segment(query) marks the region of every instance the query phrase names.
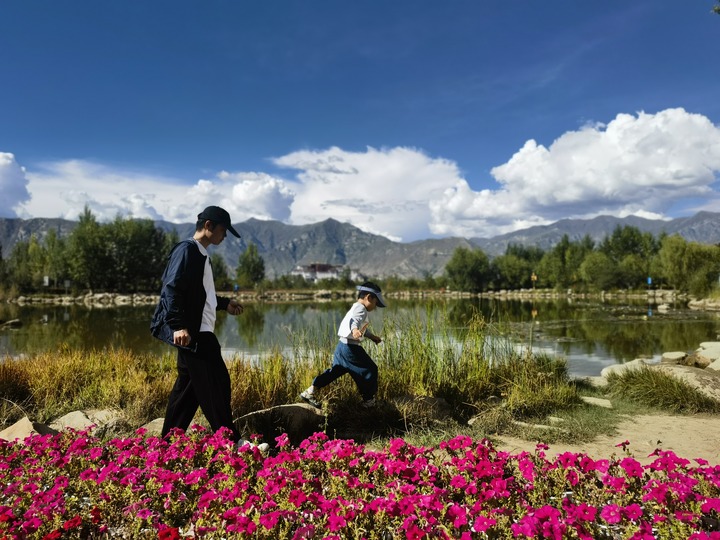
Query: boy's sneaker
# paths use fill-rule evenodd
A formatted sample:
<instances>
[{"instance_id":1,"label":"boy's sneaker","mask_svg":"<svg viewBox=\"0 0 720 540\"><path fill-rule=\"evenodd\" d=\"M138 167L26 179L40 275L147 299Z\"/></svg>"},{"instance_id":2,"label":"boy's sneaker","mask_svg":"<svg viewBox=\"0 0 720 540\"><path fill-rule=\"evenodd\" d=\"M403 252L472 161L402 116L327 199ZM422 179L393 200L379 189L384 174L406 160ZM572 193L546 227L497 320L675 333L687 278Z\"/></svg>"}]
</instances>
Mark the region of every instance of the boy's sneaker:
<instances>
[{"instance_id":1,"label":"boy's sneaker","mask_svg":"<svg viewBox=\"0 0 720 540\"><path fill-rule=\"evenodd\" d=\"M322 408L321 404L315 398L313 394L311 394L305 390L300 395L301 399L302 399L309 404L314 407L320 409Z\"/></svg>"},{"instance_id":2,"label":"boy's sneaker","mask_svg":"<svg viewBox=\"0 0 720 540\"><path fill-rule=\"evenodd\" d=\"M362 407L368 409L375 407L376 403L376 399L372 398L368 400L364 400L361 404Z\"/></svg>"},{"instance_id":3,"label":"boy's sneaker","mask_svg":"<svg viewBox=\"0 0 720 540\"><path fill-rule=\"evenodd\" d=\"M250 448L257 447L262 454L266 454L269 450L270 447L268 443L260 443L259 445L252 442L244 439L239 439L236 444L236 448L238 449L242 448L246 446Z\"/></svg>"}]
</instances>

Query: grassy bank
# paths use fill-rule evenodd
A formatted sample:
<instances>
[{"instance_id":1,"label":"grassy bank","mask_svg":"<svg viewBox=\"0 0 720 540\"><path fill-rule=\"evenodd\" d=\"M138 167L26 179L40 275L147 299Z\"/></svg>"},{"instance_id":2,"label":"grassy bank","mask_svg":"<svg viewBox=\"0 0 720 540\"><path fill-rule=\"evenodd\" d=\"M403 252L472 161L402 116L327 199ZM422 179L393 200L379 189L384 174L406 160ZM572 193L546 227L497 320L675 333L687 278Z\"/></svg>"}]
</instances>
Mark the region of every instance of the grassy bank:
<instances>
[{"instance_id":1,"label":"grassy bank","mask_svg":"<svg viewBox=\"0 0 720 540\"><path fill-rule=\"evenodd\" d=\"M377 408L369 413L358 408L359 397L350 377L343 378L320 393L331 436L379 443L397 435L419 444L430 444L460 433L479 438L508 433L551 441L590 439L599 433L610 433L622 415L639 411L631 399L639 382L622 385L622 379L611 386L615 408L611 411L585 405L580 398L581 394L603 396L603 392L570 379L563 359L532 355L527 349L513 345L501 325L475 317L465 329L453 328L443 314L434 315L419 308L410 318L385 320L383 330L384 342L378 347L369 342L366 346L379 365L380 377ZM175 377L175 357L171 350L164 356L137 355L121 349L83 352L63 348L20 360L0 360L0 428L28 415L33 421L48 422L72 410L102 408L121 409L133 429L162 415ZM233 391L232 409L236 417L271 406L295 402L300 391L308 385L314 376L329 366L335 344L334 329L315 328L293 335L293 354L286 356L276 350L269 350L259 361L239 356L229 362ZM562 418L560 428L527 427L548 424L548 417ZM674 386L672 394L687 403L687 394ZM700 410L712 410L717 404L699 403ZM662 385L662 381L652 380L651 387ZM205 419L198 413L197 422L203 424ZM666 401L655 405L667 407Z\"/></svg>"}]
</instances>

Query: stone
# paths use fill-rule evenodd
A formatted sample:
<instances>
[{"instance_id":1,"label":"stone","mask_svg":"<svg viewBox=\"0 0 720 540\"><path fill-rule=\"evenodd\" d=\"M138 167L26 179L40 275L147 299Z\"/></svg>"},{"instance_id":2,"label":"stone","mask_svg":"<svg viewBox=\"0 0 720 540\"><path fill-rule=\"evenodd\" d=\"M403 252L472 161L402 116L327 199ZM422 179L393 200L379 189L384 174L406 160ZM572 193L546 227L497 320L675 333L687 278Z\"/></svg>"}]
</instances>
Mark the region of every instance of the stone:
<instances>
[{"instance_id":1,"label":"stone","mask_svg":"<svg viewBox=\"0 0 720 540\"><path fill-rule=\"evenodd\" d=\"M709 370L720 372L720 360L717 360L708 365L706 369Z\"/></svg>"},{"instance_id":2,"label":"stone","mask_svg":"<svg viewBox=\"0 0 720 540\"><path fill-rule=\"evenodd\" d=\"M697 359L696 363L702 367L706 367L718 360L720 360L720 342L703 342L695 352Z\"/></svg>"},{"instance_id":3,"label":"stone","mask_svg":"<svg viewBox=\"0 0 720 540\"><path fill-rule=\"evenodd\" d=\"M160 437L162 433L162 429L164 422L164 418L160 417L153 420L140 427L145 430L147 436L151 436Z\"/></svg>"},{"instance_id":4,"label":"stone","mask_svg":"<svg viewBox=\"0 0 720 540\"><path fill-rule=\"evenodd\" d=\"M51 422L50 427L57 431L61 431L65 429L72 429L78 431L82 431L89 430L97 425L82 411L73 411Z\"/></svg>"},{"instance_id":5,"label":"stone","mask_svg":"<svg viewBox=\"0 0 720 540\"><path fill-rule=\"evenodd\" d=\"M661 358L661 362L675 364L684 364L685 360L688 356L688 352L677 351L673 352L666 352L662 354Z\"/></svg>"},{"instance_id":6,"label":"stone","mask_svg":"<svg viewBox=\"0 0 720 540\"><path fill-rule=\"evenodd\" d=\"M710 398L715 400L720 401L720 372L708 369L702 369L694 367L677 365L661 364L653 367L653 369L658 369L688 384Z\"/></svg>"},{"instance_id":7,"label":"stone","mask_svg":"<svg viewBox=\"0 0 720 540\"><path fill-rule=\"evenodd\" d=\"M613 409L612 403L608 399L598 398L587 396L581 396L580 399L585 403L590 405L602 407L604 408Z\"/></svg>"},{"instance_id":8,"label":"stone","mask_svg":"<svg viewBox=\"0 0 720 540\"><path fill-rule=\"evenodd\" d=\"M321 411L304 402L276 406L246 414L236 421L236 426L241 433L256 434L262 435L262 441L270 444L271 446L275 444L275 438L283 433L287 434L289 440L292 445L297 446L305 439L317 432L322 432L326 423L326 418Z\"/></svg>"},{"instance_id":9,"label":"stone","mask_svg":"<svg viewBox=\"0 0 720 540\"><path fill-rule=\"evenodd\" d=\"M648 364L642 359L636 359L629 362L622 364L616 364L603 368L601 372L601 377L607 378L611 373L619 375L629 370L636 369L640 369Z\"/></svg>"},{"instance_id":10,"label":"stone","mask_svg":"<svg viewBox=\"0 0 720 540\"><path fill-rule=\"evenodd\" d=\"M58 433L57 431L44 424L30 421L30 419L26 416L21 419L11 426L0 432L0 438L10 442L18 440L22 441L27 437L38 434L43 435L53 435Z\"/></svg>"}]
</instances>

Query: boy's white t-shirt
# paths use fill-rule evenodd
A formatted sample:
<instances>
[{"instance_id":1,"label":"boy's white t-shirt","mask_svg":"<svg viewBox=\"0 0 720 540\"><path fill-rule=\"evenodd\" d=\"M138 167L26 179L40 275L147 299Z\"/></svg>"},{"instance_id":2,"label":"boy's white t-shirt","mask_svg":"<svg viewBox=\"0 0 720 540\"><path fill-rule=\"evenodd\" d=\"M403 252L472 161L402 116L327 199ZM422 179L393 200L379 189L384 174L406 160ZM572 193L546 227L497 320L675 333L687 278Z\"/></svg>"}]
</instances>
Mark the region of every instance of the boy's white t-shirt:
<instances>
[{"instance_id":1,"label":"boy's white t-shirt","mask_svg":"<svg viewBox=\"0 0 720 540\"><path fill-rule=\"evenodd\" d=\"M210 263L210 258L208 253L204 246L196 240L195 241L200 251L206 257L203 278L203 284L206 294L206 299L203 311L202 319L200 328L200 332L213 332L216 319L217 299L214 284L212 269Z\"/></svg>"},{"instance_id":2,"label":"boy's white t-shirt","mask_svg":"<svg viewBox=\"0 0 720 540\"><path fill-rule=\"evenodd\" d=\"M359 339L354 338L352 334L352 329L355 328L359 329L363 335L364 335L369 323L369 313L367 309L363 304L357 302L352 305L339 325L337 334L341 339L350 340L356 342L362 341L363 337Z\"/></svg>"}]
</instances>

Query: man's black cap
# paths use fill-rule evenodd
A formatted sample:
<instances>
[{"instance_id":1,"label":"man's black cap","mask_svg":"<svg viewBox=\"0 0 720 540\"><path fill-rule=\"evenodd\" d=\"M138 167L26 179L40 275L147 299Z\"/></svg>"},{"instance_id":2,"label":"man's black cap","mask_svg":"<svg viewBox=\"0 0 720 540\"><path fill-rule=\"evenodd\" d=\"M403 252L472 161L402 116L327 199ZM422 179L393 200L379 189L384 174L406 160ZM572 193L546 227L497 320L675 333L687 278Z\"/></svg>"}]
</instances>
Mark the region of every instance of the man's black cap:
<instances>
[{"instance_id":1,"label":"man's black cap","mask_svg":"<svg viewBox=\"0 0 720 540\"><path fill-rule=\"evenodd\" d=\"M198 216L198 220L209 220L222 225L236 237L241 238L240 234L232 227L229 214L227 211L220 207L216 206L207 206Z\"/></svg>"}]
</instances>

